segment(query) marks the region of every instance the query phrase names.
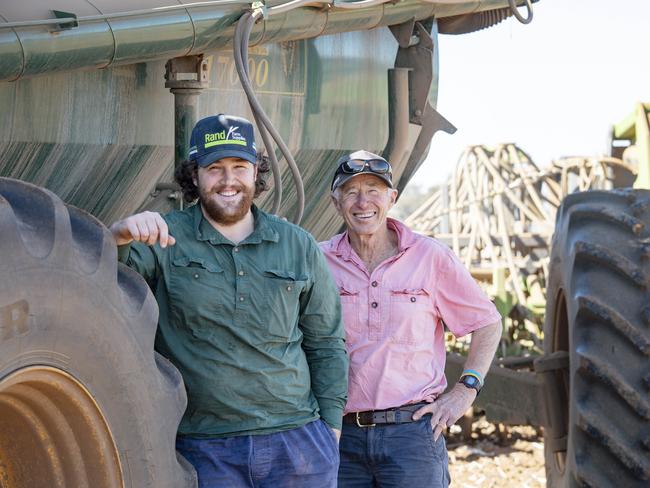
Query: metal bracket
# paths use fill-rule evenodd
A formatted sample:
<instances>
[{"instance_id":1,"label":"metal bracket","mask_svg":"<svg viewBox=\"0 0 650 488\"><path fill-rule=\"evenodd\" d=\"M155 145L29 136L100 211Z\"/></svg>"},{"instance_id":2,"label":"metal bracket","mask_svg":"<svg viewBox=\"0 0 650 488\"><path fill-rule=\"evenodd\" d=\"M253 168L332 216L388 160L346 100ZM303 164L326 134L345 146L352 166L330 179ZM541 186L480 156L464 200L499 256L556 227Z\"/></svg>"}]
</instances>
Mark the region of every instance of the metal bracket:
<instances>
[{"instance_id":1,"label":"metal bracket","mask_svg":"<svg viewBox=\"0 0 650 488\"><path fill-rule=\"evenodd\" d=\"M251 11L259 10L262 14L262 19L266 20L268 17L268 10L266 4L262 1L253 1L251 5Z\"/></svg>"},{"instance_id":2,"label":"metal bracket","mask_svg":"<svg viewBox=\"0 0 650 488\"><path fill-rule=\"evenodd\" d=\"M69 12L62 11L56 10L52 10L52 12L56 18L61 19L70 19L72 18L77 19L77 15L73 13ZM57 24L59 30L65 30L73 28L78 27L78 21L69 22L61 23L62 24Z\"/></svg>"},{"instance_id":3,"label":"metal bracket","mask_svg":"<svg viewBox=\"0 0 650 488\"><path fill-rule=\"evenodd\" d=\"M401 194L409 179L415 172L424 158L432 137L439 129L451 134L457 130L451 123L435 110L429 101L429 94L433 78L434 42L430 32L436 22L432 19L422 22L416 22L414 18L401 24L390 26L391 31L398 42L399 46L395 61L395 68L404 68L409 70L408 77L408 118L408 122L422 127L408 159L400 176L397 187ZM399 145L396 141L389 140L386 147L393 148Z\"/></svg>"},{"instance_id":4,"label":"metal bracket","mask_svg":"<svg viewBox=\"0 0 650 488\"><path fill-rule=\"evenodd\" d=\"M408 68L412 71L409 76L409 96L410 122L422 126L422 115L428 102L428 97L433 77L433 58L434 44L431 35L421 23L410 20L403 24L390 28L400 45L395 62L395 68ZM410 27L411 32L407 32Z\"/></svg>"},{"instance_id":5,"label":"metal bracket","mask_svg":"<svg viewBox=\"0 0 650 488\"><path fill-rule=\"evenodd\" d=\"M166 64L165 83L165 88L176 89L202 89L208 87L209 73L208 61L201 55L187 56L169 59Z\"/></svg>"},{"instance_id":6,"label":"metal bracket","mask_svg":"<svg viewBox=\"0 0 650 488\"><path fill-rule=\"evenodd\" d=\"M177 183L171 183L161 182L157 183L154 189L150 194L150 198L155 198L159 196L163 192L169 193L165 196L169 199L174 200L178 200L182 197L181 188Z\"/></svg>"},{"instance_id":7,"label":"metal bracket","mask_svg":"<svg viewBox=\"0 0 650 488\"><path fill-rule=\"evenodd\" d=\"M412 45L412 41L415 37L418 41L417 36L412 35L414 31L416 20L413 18L401 24L388 26L394 36L398 42L400 48L406 49Z\"/></svg>"},{"instance_id":8,"label":"metal bracket","mask_svg":"<svg viewBox=\"0 0 650 488\"><path fill-rule=\"evenodd\" d=\"M535 372L539 374L542 373L554 372L558 370L568 369L570 364L569 353L565 351L556 351L554 353L535 359L534 364Z\"/></svg>"},{"instance_id":9,"label":"metal bracket","mask_svg":"<svg viewBox=\"0 0 650 488\"><path fill-rule=\"evenodd\" d=\"M137 212L141 212L147 210L164 213L177 209L182 210L184 206L184 202L182 192L180 186L175 183L160 182L155 185L154 190L149 193L149 199L140 206Z\"/></svg>"},{"instance_id":10,"label":"metal bracket","mask_svg":"<svg viewBox=\"0 0 650 488\"><path fill-rule=\"evenodd\" d=\"M566 451L568 431L568 406L569 400L567 391L569 387L566 383L569 369L570 365L570 354L566 351L558 351L534 360L535 371L542 383L544 393L543 398L546 420L544 426L547 432L546 441L554 452Z\"/></svg>"}]
</instances>

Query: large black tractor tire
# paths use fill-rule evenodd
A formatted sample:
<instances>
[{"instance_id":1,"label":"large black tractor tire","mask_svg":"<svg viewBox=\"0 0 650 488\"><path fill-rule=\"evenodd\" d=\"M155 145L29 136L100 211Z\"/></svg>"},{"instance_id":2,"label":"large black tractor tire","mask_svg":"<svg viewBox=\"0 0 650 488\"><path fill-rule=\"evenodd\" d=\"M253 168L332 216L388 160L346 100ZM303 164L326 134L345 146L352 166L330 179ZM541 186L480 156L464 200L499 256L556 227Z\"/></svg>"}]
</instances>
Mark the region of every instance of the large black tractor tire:
<instances>
[{"instance_id":1,"label":"large black tractor tire","mask_svg":"<svg viewBox=\"0 0 650 488\"><path fill-rule=\"evenodd\" d=\"M567 197L558 211L551 256L544 335L545 352L565 361L565 368L556 369L556 394L549 395L548 404L555 405L552 425L545 428L545 447L547 487L650 487L650 292L650 192L639 190L615 190L578 193Z\"/></svg>"},{"instance_id":2,"label":"large black tractor tire","mask_svg":"<svg viewBox=\"0 0 650 488\"><path fill-rule=\"evenodd\" d=\"M196 486L196 476L190 465L177 455L174 447L176 430L186 404L184 386L179 373L166 359L154 353L153 344L157 321L157 306L143 279L128 268L117 264L116 247L108 230L98 221L81 210L67 206L51 192L23 182L0 177L0 487L5 488L146 488L183 488Z\"/></svg>"}]
</instances>

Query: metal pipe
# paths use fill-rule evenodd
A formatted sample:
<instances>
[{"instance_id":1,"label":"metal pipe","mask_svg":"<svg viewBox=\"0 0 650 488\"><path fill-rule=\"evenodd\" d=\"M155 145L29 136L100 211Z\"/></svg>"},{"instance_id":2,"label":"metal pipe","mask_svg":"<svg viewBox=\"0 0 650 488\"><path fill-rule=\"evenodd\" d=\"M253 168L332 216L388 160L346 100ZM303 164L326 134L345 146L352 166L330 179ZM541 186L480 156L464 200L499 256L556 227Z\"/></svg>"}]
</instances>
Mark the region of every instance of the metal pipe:
<instances>
[{"instance_id":1,"label":"metal pipe","mask_svg":"<svg viewBox=\"0 0 650 488\"><path fill-rule=\"evenodd\" d=\"M275 6L268 8L269 15L285 13L296 8L302 7L307 5L312 6L316 5L331 6L333 2L330 0L293 0L283 4Z\"/></svg>"},{"instance_id":2,"label":"metal pipe","mask_svg":"<svg viewBox=\"0 0 650 488\"><path fill-rule=\"evenodd\" d=\"M169 6L162 3L170 0L155 0L162 4L157 7L54 19L16 20L9 18L0 4L0 17L8 21L0 24L0 81L12 81L25 77L60 71L91 68L104 68L119 64L130 64L157 59L168 59L232 47L235 21L241 16L242 6L251 4L242 0L225 0L197 2ZM376 0L348 3L331 9L313 8L313 2L293 1L267 8L271 15L253 27L251 45L302 39L327 34L360 30L402 23L412 18L416 20L507 7L507 0L490 0L461 2L414 0L404 0L394 5L391 1L375 5ZM31 11L42 12L27 1L20 11L21 18L29 18ZM76 12L91 14L98 9L80 0ZM77 23L77 27L53 30L47 26L66 24L73 21Z\"/></svg>"},{"instance_id":3,"label":"metal pipe","mask_svg":"<svg viewBox=\"0 0 650 488\"><path fill-rule=\"evenodd\" d=\"M177 167L187 159L187 153L189 146L191 132L198 118L199 96L203 89L208 88L208 67L202 55L170 59L166 64L165 85L174 96L175 120L175 166Z\"/></svg>"},{"instance_id":4,"label":"metal pipe","mask_svg":"<svg viewBox=\"0 0 650 488\"><path fill-rule=\"evenodd\" d=\"M184 10L201 7L233 5L240 5L251 6L253 0L207 0L205 1L171 5L103 14L74 17L67 17L0 23L0 29L37 26L75 24L82 22L104 21L137 16L146 15L177 10ZM292 0L279 5L268 7L267 13L284 13L295 8L306 6L313 6L318 4L329 5L341 9L348 10L368 8L387 3L393 4L396 0L359 0L355 1L335 0ZM444 5L444 1L427 0L427 3L439 3L447 7L453 7L453 3L449 5ZM516 0L507 0L511 9L516 10ZM530 0L523 0L531 11ZM451 16L457 14L449 13L441 16ZM523 24L531 21L523 19ZM472 8L472 12L479 11ZM532 17L532 12L528 15Z\"/></svg>"},{"instance_id":5,"label":"metal pipe","mask_svg":"<svg viewBox=\"0 0 650 488\"><path fill-rule=\"evenodd\" d=\"M389 134L387 143L383 152L383 156L395 167L403 168L403 160L407 158L409 153L408 135L409 133L409 116L410 112L409 103L409 76L410 68L393 68L388 70L388 112ZM395 180L399 180L399 175L394 175Z\"/></svg>"},{"instance_id":6,"label":"metal pipe","mask_svg":"<svg viewBox=\"0 0 650 488\"><path fill-rule=\"evenodd\" d=\"M174 117L175 125L175 150L174 163L177 168L181 163L187 159L187 150L192 129L198 118L198 106L199 96L202 90L198 89L179 89L169 89L174 96L174 109L175 113Z\"/></svg>"},{"instance_id":7,"label":"metal pipe","mask_svg":"<svg viewBox=\"0 0 650 488\"><path fill-rule=\"evenodd\" d=\"M77 17L71 17L36 20L12 22L0 23L0 29L49 25L63 25L84 22L88 22L112 20L122 18L146 15L177 10L186 10L190 8L212 6L237 5L250 5L252 1L242 0L211 0L213 1L196 2L185 4L156 7L105 14L93 15Z\"/></svg>"},{"instance_id":8,"label":"metal pipe","mask_svg":"<svg viewBox=\"0 0 650 488\"><path fill-rule=\"evenodd\" d=\"M335 8L348 9L361 9L375 6L380 5L387 2L384 0L371 0L349 1L335 1L333 3Z\"/></svg>"}]
</instances>

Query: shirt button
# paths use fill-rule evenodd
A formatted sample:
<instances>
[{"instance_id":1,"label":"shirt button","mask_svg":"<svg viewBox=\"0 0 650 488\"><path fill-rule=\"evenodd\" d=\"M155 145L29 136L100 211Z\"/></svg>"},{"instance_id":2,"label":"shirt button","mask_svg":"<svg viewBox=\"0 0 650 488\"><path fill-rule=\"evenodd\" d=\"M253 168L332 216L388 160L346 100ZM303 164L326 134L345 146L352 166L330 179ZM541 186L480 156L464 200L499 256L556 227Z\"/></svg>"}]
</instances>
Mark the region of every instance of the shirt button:
<instances>
[{"instance_id":1,"label":"shirt button","mask_svg":"<svg viewBox=\"0 0 650 488\"><path fill-rule=\"evenodd\" d=\"M376 281L374 281L371 283L372 287L376 287L378 286L378 282Z\"/></svg>"},{"instance_id":2,"label":"shirt button","mask_svg":"<svg viewBox=\"0 0 650 488\"><path fill-rule=\"evenodd\" d=\"M243 270L240 270L238 273L239 276L244 276L244 274L245 274Z\"/></svg>"},{"instance_id":3,"label":"shirt button","mask_svg":"<svg viewBox=\"0 0 650 488\"><path fill-rule=\"evenodd\" d=\"M198 279L199 278L199 274L197 273L196 273L192 276L194 276L194 278Z\"/></svg>"},{"instance_id":4,"label":"shirt button","mask_svg":"<svg viewBox=\"0 0 650 488\"><path fill-rule=\"evenodd\" d=\"M415 297L411 297L410 300L412 302L416 302L416 298Z\"/></svg>"},{"instance_id":5,"label":"shirt button","mask_svg":"<svg viewBox=\"0 0 650 488\"><path fill-rule=\"evenodd\" d=\"M378 303L376 302L372 302L371 305L372 308L376 308L378 307Z\"/></svg>"},{"instance_id":6,"label":"shirt button","mask_svg":"<svg viewBox=\"0 0 650 488\"><path fill-rule=\"evenodd\" d=\"M240 302L242 302L246 299L242 296L240 296L239 299Z\"/></svg>"},{"instance_id":7,"label":"shirt button","mask_svg":"<svg viewBox=\"0 0 650 488\"><path fill-rule=\"evenodd\" d=\"M291 291L292 289L292 285L291 287L290 285L286 287L287 292L288 291Z\"/></svg>"},{"instance_id":8,"label":"shirt button","mask_svg":"<svg viewBox=\"0 0 650 488\"><path fill-rule=\"evenodd\" d=\"M234 247L233 250L235 252L239 252L239 248L238 247Z\"/></svg>"}]
</instances>

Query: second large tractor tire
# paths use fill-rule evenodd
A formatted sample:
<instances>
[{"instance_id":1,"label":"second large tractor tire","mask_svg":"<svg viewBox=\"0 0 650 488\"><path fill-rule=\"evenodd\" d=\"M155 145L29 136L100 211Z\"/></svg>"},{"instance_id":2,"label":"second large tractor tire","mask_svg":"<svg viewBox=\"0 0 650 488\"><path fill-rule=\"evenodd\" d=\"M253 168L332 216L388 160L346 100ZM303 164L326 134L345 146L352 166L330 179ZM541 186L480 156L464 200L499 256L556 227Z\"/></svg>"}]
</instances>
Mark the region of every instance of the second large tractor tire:
<instances>
[{"instance_id":1,"label":"second large tractor tire","mask_svg":"<svg viewBox=\"0 0 650 488\"><path fill-rule=\"evenodd\" d=\"M117 263L116 246L108 230L98 221L81 210L65 206L61 200L49 191L15 180L0 178L0 487L5 488L187 488L196 487L196 476L192 468L175 453L175 434L187 400L180 373L166 359L154 353L153 345L157 321L157 305L144 280L131 270Z\"/></svg>"},{"instance_id":2,"label":"second large tractor tire","mask_svg":"<svg viewBox=\"0 0 650 488\"><path fill-rule=\"evenodd\" d=\"M547 306L544 336L546 354L566 359L564 368L556 368L556 394L547 400L556 407L553 424L545 429L545 449L548 487L650 487L650 287L650 192L637 190L578 192L567 197L558 211L556 228L553 240L547 292Z\"/></svg>"}]
</instances>

